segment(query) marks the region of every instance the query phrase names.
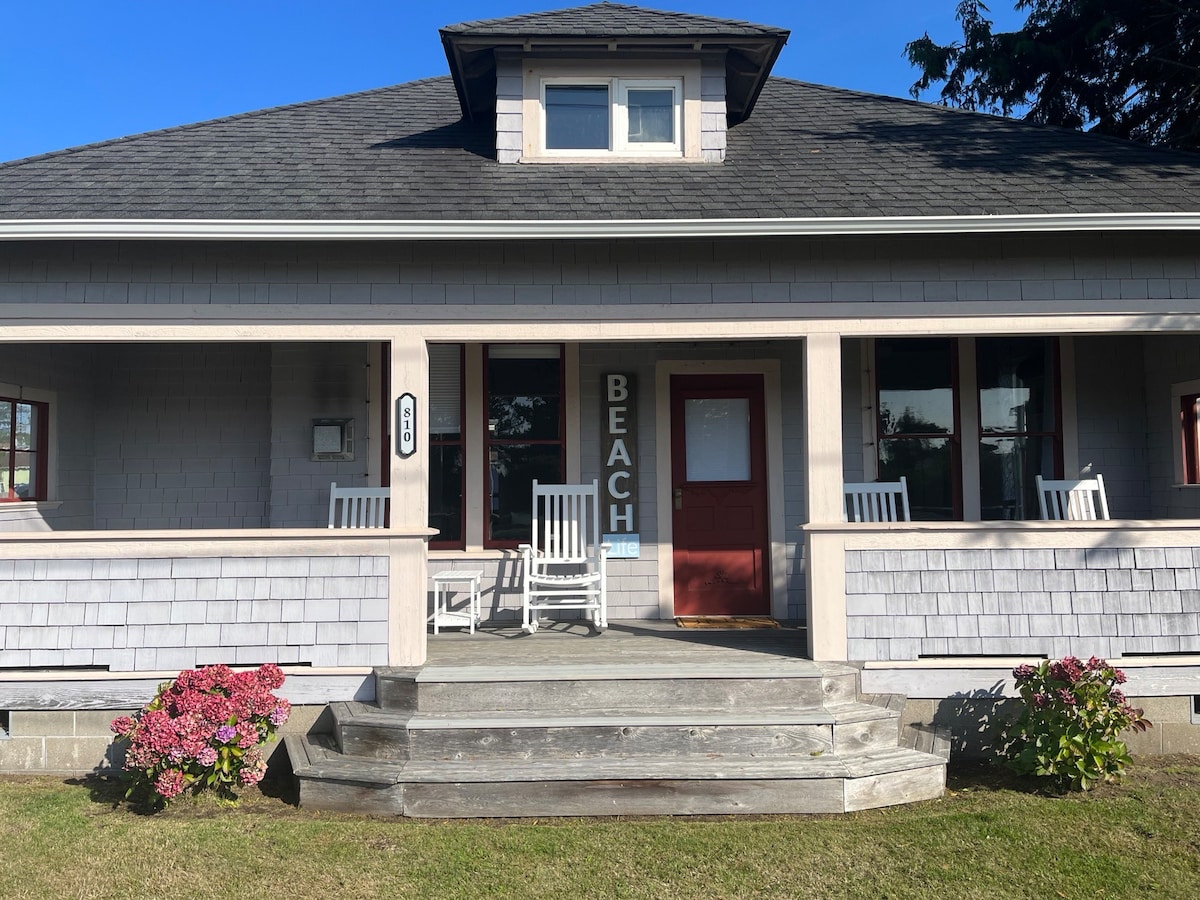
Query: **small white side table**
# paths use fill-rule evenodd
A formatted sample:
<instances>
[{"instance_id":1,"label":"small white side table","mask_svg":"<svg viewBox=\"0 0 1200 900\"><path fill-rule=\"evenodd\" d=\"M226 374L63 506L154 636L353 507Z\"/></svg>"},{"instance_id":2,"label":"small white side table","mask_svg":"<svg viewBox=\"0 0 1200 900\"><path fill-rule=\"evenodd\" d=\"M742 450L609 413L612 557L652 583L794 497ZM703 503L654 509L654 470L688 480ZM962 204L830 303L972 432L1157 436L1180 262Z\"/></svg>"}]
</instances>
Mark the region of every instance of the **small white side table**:
<instances>
[{"instance_id":1,"label":"small white side table","mask_svg":"<svg viewBox=\"0 0 1200 900\"><path fill-rule=\"evenodd\" d=\"M467 626L472 635L481 618L480 584L483 574L482 570L448 570L434 573L431 577L434 587L434 597L435 607L433 617L434 635L438 634L441 627ZM449 607L449 597L454 586L466 588L470 596L468 605L464 608L455 610Z\"/></svg>"}]
</instances>

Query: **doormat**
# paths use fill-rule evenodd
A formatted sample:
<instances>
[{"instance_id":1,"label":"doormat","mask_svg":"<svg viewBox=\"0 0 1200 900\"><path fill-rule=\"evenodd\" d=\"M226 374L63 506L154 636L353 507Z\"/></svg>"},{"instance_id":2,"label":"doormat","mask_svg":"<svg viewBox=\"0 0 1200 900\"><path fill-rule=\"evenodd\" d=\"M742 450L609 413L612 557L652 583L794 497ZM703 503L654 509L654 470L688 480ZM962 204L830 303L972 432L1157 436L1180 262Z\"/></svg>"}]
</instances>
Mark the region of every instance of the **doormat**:
<instances>
[{"instance_id":1,"label":"doormat","mask_svg":"<svg viewBox=\"0 0 1200 900\"><path fill-rule=\"evenodd\" d=\"M780 629L780 624L772 618L767 616L692 616L688 617L676 617L675 622L678 627L685 628L708 629Z\"/></svg>"}]
</instances>

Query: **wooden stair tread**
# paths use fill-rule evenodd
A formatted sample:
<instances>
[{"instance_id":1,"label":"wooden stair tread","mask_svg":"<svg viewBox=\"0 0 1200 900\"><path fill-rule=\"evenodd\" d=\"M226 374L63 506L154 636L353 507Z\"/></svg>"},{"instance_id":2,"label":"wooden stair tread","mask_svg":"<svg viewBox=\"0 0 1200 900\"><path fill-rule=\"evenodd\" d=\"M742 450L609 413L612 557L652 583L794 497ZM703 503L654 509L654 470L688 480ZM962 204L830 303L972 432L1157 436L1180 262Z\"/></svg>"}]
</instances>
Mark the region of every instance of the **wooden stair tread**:
<instances>
[{"instance_id":1,"label":"wooden stair tread","mask_svg":"<svg viewBox=\"0 0 1200 900\"><path fill-rule=\"evenodd\" d=\"M854 668L829 664L817 664L803 658L760 662L720 663L674 663L632 662L588 665L564 664L473 666L427 665L414 677L418 683L463 683L486 682L491 683L547 681L650 680L676 681L697 679L782 678L820 678L855 674ZM412 677L409 669L396 672L396 677ZM388 670L381 670L380 674L386 677L392 673Z\"/></svg>"},{"instance_id":2,"label":"wooden stair tread","mask_svg":"<svg viewBox=\"0 0 1200 900\"><path fill-rule=\"evenodd\" d=\"M841 704L818 709L781 710L776 709L724 710L699 710L670 713L655 710L617 709L588 709L569 712L551 712L535 710L509 710L402 714L357 702L339 702L331 705L339 722L414 730L428 729L517 728L557 728L613 726L652 727L791 725L825 725L848 724L897 718L897 713L886 708L865 704Z\"/></svg>"},{"instance_id":3,"label":"wooden stair tread","mask_svg":"<svg viewBox=\"0 0 1200 900\"><path fill-rule=\"evenodd\" d=\"M288 736L287 743L296 775L302 777L384 784L411 783L472 783L629 781L792 780L863 777L946 765L940 757L902 748L890 748L857 754L784 757L719 756L690 758L641 756L588 758L542 758L526 760L442 760L396 761L344 756L333 749L303 736Z\"/></svg>"}]
</instances>

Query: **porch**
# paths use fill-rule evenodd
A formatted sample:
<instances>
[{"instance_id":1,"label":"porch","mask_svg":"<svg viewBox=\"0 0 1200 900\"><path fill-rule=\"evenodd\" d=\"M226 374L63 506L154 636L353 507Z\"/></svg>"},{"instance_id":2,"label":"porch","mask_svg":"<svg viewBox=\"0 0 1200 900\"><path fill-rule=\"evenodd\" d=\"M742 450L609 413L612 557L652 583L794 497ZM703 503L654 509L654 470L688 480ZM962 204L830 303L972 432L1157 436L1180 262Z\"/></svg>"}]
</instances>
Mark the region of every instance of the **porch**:
<instances>
[{"instance_id":1,"label":"porch","mask_svg":"<svg viewBox=\"0 0 1200 900\"><path fill-rule=\"evenodd\" d=\"M286 738L288 754L300 787L300 803L308 807L420 817L669 814L813 813L872 808L940 796L944 783L945 757L900 746L902 697L861 695L855 668L805 659L802 629L698 630L676 628L673 623L623 621L596 635L584 624L563 623L529 636L514 628L490 626L472 636L448 634L429 639L428 661L420 668L377 668L375 702L332 702L326 729Z\"/></svg>"}]
</instances>

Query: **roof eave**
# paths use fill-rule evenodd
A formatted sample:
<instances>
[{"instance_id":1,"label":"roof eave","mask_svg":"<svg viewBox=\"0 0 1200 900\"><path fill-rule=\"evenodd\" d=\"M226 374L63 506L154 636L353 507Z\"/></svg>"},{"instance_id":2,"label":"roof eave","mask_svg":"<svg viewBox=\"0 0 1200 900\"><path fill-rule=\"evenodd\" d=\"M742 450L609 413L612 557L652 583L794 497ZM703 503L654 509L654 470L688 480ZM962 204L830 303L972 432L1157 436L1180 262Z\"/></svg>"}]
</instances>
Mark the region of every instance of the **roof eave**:
<instances>
[{"instance_id":1,"label":"roof eave","mask_svg":"<svg viewBox=\"0 0 1200 900\"><path fill-rule=\"evenodd\" d=\"M43 240L136 240L329 241L358 240L401 241L668 238L727 238L750 237L908 235L1075 232L1200 231L1200 212L1165 212L1157 213L1085 213L952 216L592 220L313 220L175 219L0 219L0 241Z\"/></svg>"}]
</instances>

